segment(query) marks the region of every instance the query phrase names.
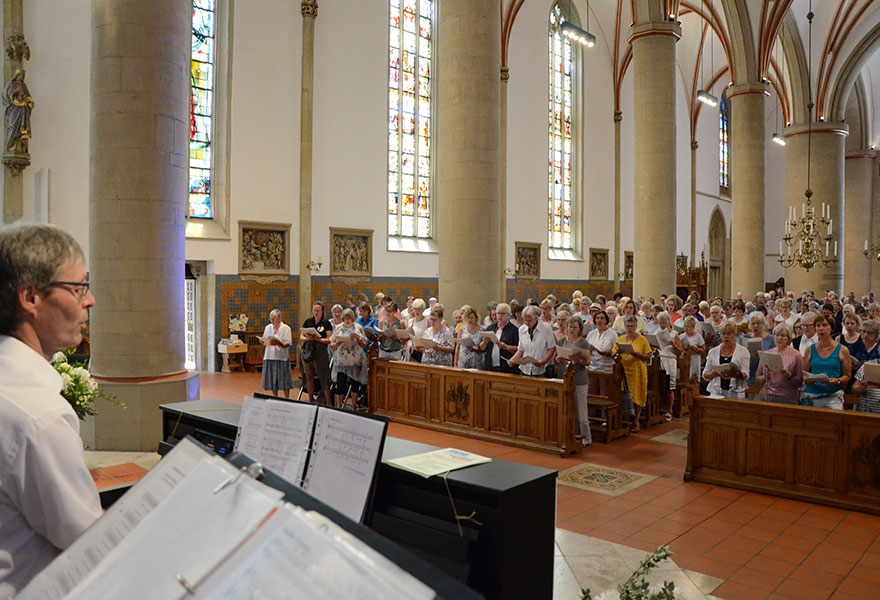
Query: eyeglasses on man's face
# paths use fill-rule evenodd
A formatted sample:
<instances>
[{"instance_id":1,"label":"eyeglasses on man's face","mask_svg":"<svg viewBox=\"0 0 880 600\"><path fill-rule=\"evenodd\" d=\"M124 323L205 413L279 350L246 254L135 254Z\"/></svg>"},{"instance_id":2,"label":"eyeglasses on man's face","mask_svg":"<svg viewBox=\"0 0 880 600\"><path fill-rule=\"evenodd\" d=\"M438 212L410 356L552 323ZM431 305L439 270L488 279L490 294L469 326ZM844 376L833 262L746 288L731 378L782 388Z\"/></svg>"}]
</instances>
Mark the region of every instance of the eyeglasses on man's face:
<instances>
[{"instance_id":1,"label":"eyeglasses on man's face","mask_svg":"<svg viewBox=\"0 0 880 600\"><path fill-rule=\"evenodd\" d=\"M49 284L50 287L60 287L69 291L78 300L82 300L88 292L90 288L90 282L87 281L83 282L57 281L51 281Z\"/></svg>"}]
</instances>

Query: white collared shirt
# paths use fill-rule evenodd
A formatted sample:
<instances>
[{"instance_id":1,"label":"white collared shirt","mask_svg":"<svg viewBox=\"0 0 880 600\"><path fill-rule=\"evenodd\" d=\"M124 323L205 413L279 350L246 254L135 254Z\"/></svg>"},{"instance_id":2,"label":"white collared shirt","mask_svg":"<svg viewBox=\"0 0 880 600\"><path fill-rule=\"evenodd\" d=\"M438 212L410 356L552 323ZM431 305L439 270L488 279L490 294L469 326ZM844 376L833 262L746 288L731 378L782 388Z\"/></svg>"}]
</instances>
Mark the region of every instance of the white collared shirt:
<instances>
[{"instance_id":1,"label":"white collared shirt","mask_svg":"<svg viewBox=\"0 0 880 600\"><path fill-rule=\"evenodd\" d=\"M798 347L798 351L805 357L806 349L813 345L818 341L818 336L819 335L815 334L811 337L807 337L805 333L801 335L801 340Z\"/></svg>"},{"instance_id":2,"label":"white collared shirt","mask_svg":"<svg viewBox=\"0 0 880 600\"><path fill-rule=\"evenodd\" d=\"M552 329L548 322L539 321L530 336L528 326L524 324L519 328L519 336L518 349L523 351L523 357L531 357L537 360L543 360L546 356L549 350L556 348L556 339ZM526 375L539 375L544 373L546 365L541 367L531 364L522 364L518 366L522 373Z\"/></svg>"},{"instance_id":3,"label":"white collared shirt","mask_svg":"<svg viewBox=\"0 0 880 600\"><path fill-rule=\"evenodd\" d=\"M69 546L102 514L98 494L84 461L83 446L79 434L79 421L71 406L60 394L62 378L45 358L17 339L0 335L0 598L13 596L56 557L59 552Z\"/></svg>"}]
</instances>

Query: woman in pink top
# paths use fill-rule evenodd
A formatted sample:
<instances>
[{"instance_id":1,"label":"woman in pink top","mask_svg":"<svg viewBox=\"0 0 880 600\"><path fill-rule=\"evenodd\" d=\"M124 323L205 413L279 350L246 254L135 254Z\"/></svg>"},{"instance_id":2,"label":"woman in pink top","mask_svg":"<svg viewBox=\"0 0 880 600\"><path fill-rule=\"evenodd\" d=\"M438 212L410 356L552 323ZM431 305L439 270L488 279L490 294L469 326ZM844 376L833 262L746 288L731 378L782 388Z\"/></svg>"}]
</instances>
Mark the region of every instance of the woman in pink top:
<instances>
[{"instance_id":1,"label":"woman in pink top","mask_svg":"<svg viewBox=\"0 0 880 600\"><path fill-rule=\"evenodd\" d=\"M761 365L755 380L756 384L762 385L761 393L768 402L797 405L798 401L800 388L803 382L803 358L798 351L790 347L793 334L791 327L786 322L780 322L773 330L776 348L770 351L782 354L783 370L780 372L772 372L768 367Z\"/></svg>"}]
</instances>

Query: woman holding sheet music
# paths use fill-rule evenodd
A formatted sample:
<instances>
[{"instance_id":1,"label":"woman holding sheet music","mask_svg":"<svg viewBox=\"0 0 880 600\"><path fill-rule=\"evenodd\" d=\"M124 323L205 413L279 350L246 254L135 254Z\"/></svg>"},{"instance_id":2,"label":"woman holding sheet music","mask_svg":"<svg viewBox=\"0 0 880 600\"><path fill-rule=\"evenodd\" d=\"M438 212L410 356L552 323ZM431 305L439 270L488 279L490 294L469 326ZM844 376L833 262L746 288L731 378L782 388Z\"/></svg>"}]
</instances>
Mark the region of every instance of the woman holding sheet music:
<instances>
[{"instance_id":1,"label":"woman holding sheet music","mask_svg":"<svg viewBox=\"0 0 880 600\"><path fill-rule=\"evenodd\" d=\"M647 362L651 359L652 349L646 338L637 332L638 321L634 315L629 315L624 318L625 333L619 337L614 347L614 351L619 357L624 369L625 379L623 383L631 393L635 414L631 430L635 433L640 431L639 419L642 407L646 405L647 391ZM625 344L631 347L631 351L620 346Z\"/></svg>"},{"instance_id":2,"label":"woman holding sheet music","mask_svg":"<svg viewBox=\"0 0 880 600\"><path fill-rule=\"evenodd\" d=\"M609 319L607 313L603 310L599 310L593 317L595 328L588 333L586 338L591 350L591 356L590 371L612 372L614 363L612 356L614 346L617 340L617 333L609 327ZM589 378L589 393L607 396L607 379Z\"/></svg>"},{"instance_id":3,"label":"woman holding sheet music","mask_svg":"<svg viewBox=\"0 0 880 600\"><path fill-rule=\"evenodd\" d=\"M774 327L773 337L776 347L769 352L781 355L781 370L775 370L766 365L761 364L760 371L754 382L762 386L761 393L765 401L769 402L794 405L798 404L800 389L803 382L803 358L799 352L790 346L793 336L793 331L787 323L781 322Z\"/></svg>"},{"instance_id":4,"label":"woman holding sheet music","mask_svg":"<svg viewBox=\"0 0 880 600\"><path fill-rule=\"evenodd\" d=\"M330 389L331 385L328 346L330 342L329 338L333 328L332 324L326 319L324 305L321 301L316 301L313 306L313 315L304 322L300 335L300 350L302 370L306 377L307 388L311 402L315 402L314 383L314 377L317 373L322 387L326 405L331 405Z\"/></svg>"},{"instance_id":5,"label":"woman holding sheet music","mask_svg":"<svg viewBox=\"0 0 880 600\"><path fill-rule=\"evenodd\" d=\"M483 366L484 356L480 348L483 338L480 333L481 329L479 317L475 309L467 304L461 308L464 322L458 333L458 337L456 345L455 365L461 368L479 369Z\"/></svg>"},{"instance_id":6,"label":"woman holding sheet music","mask_svg":"<svg viewBox=\"0 0 880 600\"><path fill-rule=\"evenodd\" d=\"M362 326L355 322L354 313L351 309L345 309L342 313L342 323L336 326L331 337L330 346L335 352L332 368L332 377L335 382L335 395L337 408L341 408L344 404L346 396L350 390L352 402L356 405L363 386L367 385L367 358L363 349L368 345Z\"/></svg>"},{"instance_id":7,"label":"woman holding sheet music","mask_svg":"<svg viewBox=\"0 0 880 600\"><path fill-rule=\"evenodd\" d=\"M690 370L689 379L692 377L699 379L701 371L701 364L708 351L702 335L696 330L699 323L695 316L687 316L683 318L684 329L684 333L679 337L683 348L687 348L691 354Z\"/></svg>"},{"instance_id":8,"label":"woman holding sheet music","mask_svg":"<svg viewBox=\"0 0 880 600\"><path fill-rule=\"evenodd\" d=\"M418 338L413 340L418 350L423 348L421 362L425 364L447 366L453 366L454 338L454 331L443 324L443 310L435 306L427 320L428 325L421 338L429 340L434 343L431 348L420 346Z\"/></svg>"},{"instance_id":9,"label":"woman holding sheet music","mask_svg":"<svg viewBox=\"0 0 880 600\"><path fill-rule=\"evenodd\" d=\"M775 347L774 337L768 334L765 326L766 320L763 313L755 310L750 316L748 322L749 330L749 334L742 334L737 342L748 349L750 354L748 384L754 384L757 373L759 364L758 351L768 351ZM751 340L760 340L760 347L757 343Z\"/></svg>"},{"instance_id":10,"label":"woman holding sheet music","mask_svg":"<svg viewBox=\"0 0 880 600\"><path fill-rule=\"evenodd\" d=\"M703 379L709 381L707 388L709 394L716 397L739 398L744 398L749 368L749 352L743 346L736 344L736 325L730 321L723 321L718 329L722 343L709 351L705 368L703 372Z\"/></svg>"},{"instance_id":11,"label":"woman holding sheet music","mask_svg":"<svg viewBox=\"0 0 880 600\"><path fill-rule=\"evenodd\" d=\"M380 359L402 360L402 342L394 335L393 330L401 330L406 328L400 317L400 313L396 302L392 301L387 305L385 314L379 324L379 329L381 333L377 336L379 341L379 348L378 355Z\"/></svg>"},{"instance_id":12,"label":"woman holding sheet music","mask_svg":"<svg viewBox=\"0 0 880 600\"><path fill-rule=\"evenodd\" d=\"M814 325L817 337L816 343L808 347L804 356L804 370L815 375L825 375L825 381L816 381L807 386L801 394L801 404L805 405L839 410L843 409L843 391L851 377L851 357L848 349L831 338L832 326L830 320L834 318L821 314L814 319Z\"/></svg>"},{"instance_id":13,"label":"woman holding sheet music","mask_svg":"<svg viewBox=\"0 0 880 600\"><path fill-rule=\"evenodd\" d=\"M583 336L583 323L577 316L568 318L565 328L566 335L561 339L557 339L557 346L578 351L567 358L563 358L559 353L561 349L557 348L557 354L556 361L559 366L558 376L564 378L566 370L571 365L575 373L575 414L583 446L591 445L591 434L588 416L588 376L585 367L590 365L589 346Z\"/></svg>"},{"instance_id":14,"label":"woman holding sheet music","mask_svg":"<svg viewBox=\"0 0 880 600\"><path fill-rule=\"evenodd\" d=\"M262 389L272 391L273 395L277 396L280 389L285 398L289 398L290 390L293 386L293 382L289 355L289 351L292 341L292 333L290 327L282 322L281 310L273 309L269 314L270 324L266 326L263 336L259 338L260 343L265 346L262 374Z\"/></svg>"}]
</instances>

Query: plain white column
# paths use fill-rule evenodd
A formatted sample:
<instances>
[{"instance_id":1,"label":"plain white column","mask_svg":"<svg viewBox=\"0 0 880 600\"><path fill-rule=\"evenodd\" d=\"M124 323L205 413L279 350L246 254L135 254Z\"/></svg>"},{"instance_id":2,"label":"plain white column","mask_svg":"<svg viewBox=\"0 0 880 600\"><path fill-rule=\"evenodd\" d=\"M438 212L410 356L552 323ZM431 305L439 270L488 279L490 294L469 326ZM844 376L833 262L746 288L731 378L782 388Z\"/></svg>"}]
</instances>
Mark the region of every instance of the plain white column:
<instances>
[{"instance_id":1,"label":"plain white column","mask_svg":"<svg viewBox=\"0 0 880 600\"><path fill-rule=\"evenodd\" d=\"M845 160L845 224L846 235L844 257L844 292L854 291L858 298L867 293L871 285L871 261L877 258L864 256L865 242L871 244L872 184L872 169L876 152L869 150L860 150L846 155Z\"/></svg>"}]
</instances>

